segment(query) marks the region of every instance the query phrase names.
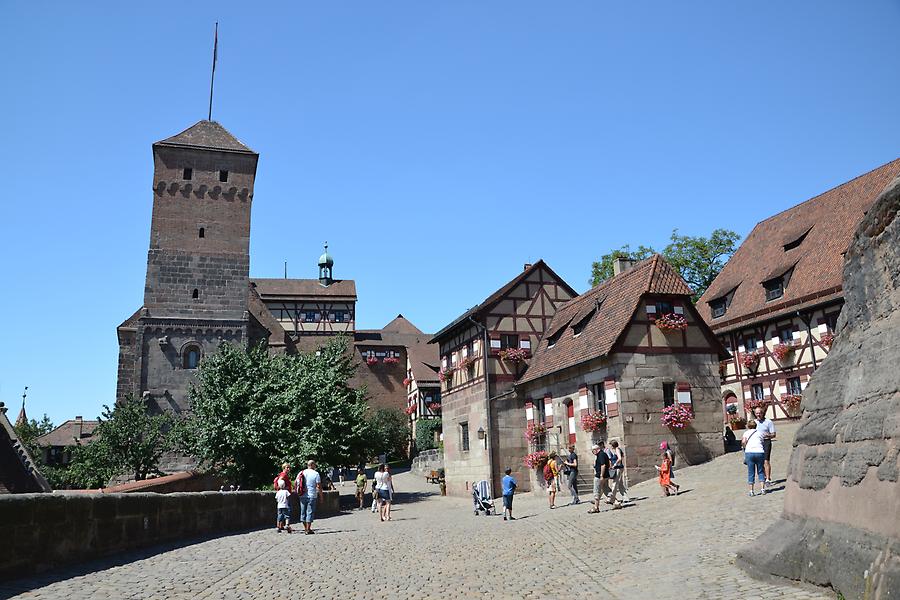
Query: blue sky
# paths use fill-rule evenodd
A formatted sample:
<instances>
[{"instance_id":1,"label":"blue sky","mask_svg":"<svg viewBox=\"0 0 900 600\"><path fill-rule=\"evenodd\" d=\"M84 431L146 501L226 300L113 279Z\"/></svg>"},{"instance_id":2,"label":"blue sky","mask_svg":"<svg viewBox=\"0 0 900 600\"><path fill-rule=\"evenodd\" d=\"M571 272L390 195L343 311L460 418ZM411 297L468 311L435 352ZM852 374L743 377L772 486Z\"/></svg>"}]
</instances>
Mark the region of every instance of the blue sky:
<instances>
[{"instance_id":1,"label":"blue sky","mask_svg":"<svg viewBox=\"0 0 900 600\"><path fill-rule=\"evenodd\" d=\"M369 2L309 3L172 2L138 3L5 2L0 9L0 132L0 172L7 191L0 205L0 341L0 399L16 407L23 386L29 385L29 414L47 412L56 423L79 413L91 418L114 399L117 353L115 327L141 305L151 209L151 144L206 117L213 22L221 23L214 118L260 154L252 218L251 275L281 277L285 259L292 277L316 277L315 262L326 239L336 260L335 276L357 280L359 327L379 327L401 312L425 331L434 331L514 276L524 263L543 258L580 292L587 288L591 261L622 243L664 245L672 227L696 236L724 226L745 235L757 221L900 156L898 1L694 2Z\"/></svg>"}]
</instances>

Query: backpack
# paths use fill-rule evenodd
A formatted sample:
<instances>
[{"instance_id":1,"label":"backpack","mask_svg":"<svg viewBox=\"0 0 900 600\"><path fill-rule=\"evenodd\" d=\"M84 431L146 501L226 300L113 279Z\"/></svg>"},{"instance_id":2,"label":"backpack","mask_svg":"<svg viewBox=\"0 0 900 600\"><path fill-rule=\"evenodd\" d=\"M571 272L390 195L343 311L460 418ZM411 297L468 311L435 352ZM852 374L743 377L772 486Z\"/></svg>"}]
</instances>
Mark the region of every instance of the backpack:
<instances>
[{"instance_id":1,"label":"backpack","mask_svg":"<svg viewBox=\"0 0 900 600\"><path fill-rule=\"evenodd\" d=\"M543 469L543 474L545 481L550 482L554 478L553 471L552 467L549 461L545 465Z\"/></svg>"},{"instance_id":2,"label":"backpack","mask_svg":"<svg viewBox=\"0 0 900 600\"><path fill-rule=\"evenodd\" d=\"M305 469L298 474L296 482L296 492L298 496L302 496L306 494L306 479L304 474Z\"/></svg>"}]
</instances>

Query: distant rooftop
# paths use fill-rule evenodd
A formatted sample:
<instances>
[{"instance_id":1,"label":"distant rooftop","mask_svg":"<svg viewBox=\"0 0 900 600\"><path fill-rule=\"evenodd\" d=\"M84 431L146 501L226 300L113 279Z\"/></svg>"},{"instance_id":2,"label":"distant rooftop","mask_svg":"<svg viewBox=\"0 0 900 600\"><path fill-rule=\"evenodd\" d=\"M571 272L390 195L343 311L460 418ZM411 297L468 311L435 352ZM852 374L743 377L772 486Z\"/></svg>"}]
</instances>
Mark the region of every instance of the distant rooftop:
<instances>
[{"instance_id":1,"label":"distant rooftop","mask_svg":"<svg viewBox=\"0 0 900 600\"><path fill-rule=\"evenodd\" d=\"M198 148L252 154L257 154L241 142L216 121L201 120L187 129L173 136L157 142L155 145L179 147Z\"/></svg>"}]
</instances>

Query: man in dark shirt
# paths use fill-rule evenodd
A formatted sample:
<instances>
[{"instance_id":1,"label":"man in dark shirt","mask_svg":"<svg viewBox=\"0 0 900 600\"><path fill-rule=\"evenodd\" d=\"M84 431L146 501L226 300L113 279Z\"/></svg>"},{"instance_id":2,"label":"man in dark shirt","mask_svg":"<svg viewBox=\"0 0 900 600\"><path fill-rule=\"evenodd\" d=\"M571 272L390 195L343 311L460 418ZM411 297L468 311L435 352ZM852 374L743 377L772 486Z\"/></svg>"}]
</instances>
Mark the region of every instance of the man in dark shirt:
<instances>
[{"instance_id":1,"label":"man in dark shirt","mask_svg":"<svg viewBox=\"0 0 900 600\"><path fill-rule=\"evenodd\" d=\"M567 483L572 496L571 504L579 504L580 500L578 496L577 486L578 464L578 457L575 451L575 444L569 446L569 454L567 458L564 462L567 478Z\"/></svg>"},{"instance_id":2,"label":"man in dark shirt","mask_svg":"<svg viewBox=\"0 0 900 600\"><path fill-rule=\"evenodd\" d=\"M608 485L609 469L610 465L609 456L603 451L604 441L599 441L593 445L591 451L595 455L593 488L594 498L594 507L587 512L592 513L600 513L600 503L603 491Z\"/></svg>"}]
</instances>

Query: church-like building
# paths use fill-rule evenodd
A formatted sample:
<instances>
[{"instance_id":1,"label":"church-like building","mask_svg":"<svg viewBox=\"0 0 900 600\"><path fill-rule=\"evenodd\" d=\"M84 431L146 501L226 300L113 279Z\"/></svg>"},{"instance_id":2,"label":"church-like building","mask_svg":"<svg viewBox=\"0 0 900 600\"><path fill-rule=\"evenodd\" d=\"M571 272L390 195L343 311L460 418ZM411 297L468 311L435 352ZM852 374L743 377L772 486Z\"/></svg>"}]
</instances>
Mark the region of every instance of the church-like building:
<instances>
[{"instance_id":1,"label":"church-like building","mask_svg":"<svg viewBox=\"0 0 900 600\"><path fill-rule=\"evenodd\" d=\"M437 349L427 344L429 337L400 315L381 330L356 329L356 282L333 278L334 261L327 248L318 261L319 279L251 279L249 250L251 209L259 155L214 121L202 120L181 133L153 144L153 203L143 305L117 328L119 344L117 399L131 395L145 399L150 411L189 411L188 389L200 361L224 342L244 345L266 342L271 352L291 353L314 350L334 335L345 334L351 338L358 369L353 385L366 385L372 407L404 409L408 401L407 373L414 367L437 369Z\"/></svg>"}]
</instances>

